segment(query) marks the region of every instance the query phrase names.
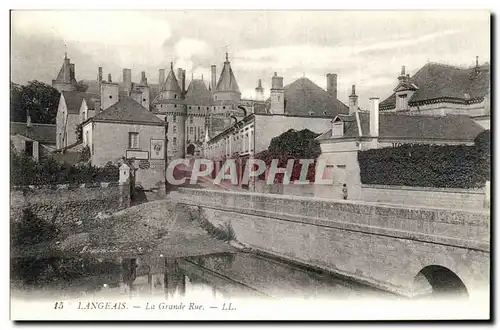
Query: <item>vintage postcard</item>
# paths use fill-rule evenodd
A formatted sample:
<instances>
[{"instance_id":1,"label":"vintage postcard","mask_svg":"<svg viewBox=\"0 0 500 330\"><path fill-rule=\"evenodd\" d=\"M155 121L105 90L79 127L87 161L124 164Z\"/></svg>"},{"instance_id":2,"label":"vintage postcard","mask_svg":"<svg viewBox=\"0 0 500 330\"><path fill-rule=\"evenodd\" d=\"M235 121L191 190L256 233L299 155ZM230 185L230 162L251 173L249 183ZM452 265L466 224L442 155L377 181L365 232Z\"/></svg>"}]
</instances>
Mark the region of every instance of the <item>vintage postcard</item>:
<instances>
[{"instance_id":1,"label":"vintage postcard","mask_svg":"<svg viewBox=\"0 0 500 330\"><path fill-rule=\"evenodd\" d=\"M10 318L16 321L43 320L490 320L490 309L490 202L491 14L487 11L306 11L168 10L133 11L47 10L12 10L10 16Z\"/></svg>"}]
</instances>

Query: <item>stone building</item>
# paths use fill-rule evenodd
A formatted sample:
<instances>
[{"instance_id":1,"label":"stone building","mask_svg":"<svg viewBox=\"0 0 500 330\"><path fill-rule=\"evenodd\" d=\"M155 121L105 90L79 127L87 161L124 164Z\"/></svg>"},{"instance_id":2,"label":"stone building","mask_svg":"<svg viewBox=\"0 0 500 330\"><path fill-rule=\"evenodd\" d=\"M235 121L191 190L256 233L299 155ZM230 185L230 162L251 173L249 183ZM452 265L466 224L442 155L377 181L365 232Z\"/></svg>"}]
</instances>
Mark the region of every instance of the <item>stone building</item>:
<instances>
[{"instance_id":1,"label":"stone building","mask_svg":"<svg viewBox=\"0 0 500 330\"><path fill-rule=\"evenodd\" d=\"M235 118L243 119L246 115L266 106L263 100L263 89L260 84L256 89L256 95L260 100L241 99L241 93L229 60L228 53L217 81L217 74L216 65L211 65L211 76L208 85L203 78L199 79L192 77L190 82L186 89L186 71L178 67L176 75L172 64L164 81L165 71L160 68L159 75L161 84L155 97L152 102L152 107L155 114L160 118L167 121L169 126L167 147L169 160L183 157L188 153L201 154L203 142L206 136L215 136L229 127Z\"/></svg>"},{"instance_id":2,"label":"stone building","mask_svg":"<svg viewBox=\"0 0 500 330\"><path fill-rule=\"evenodd\" d=\"M56 125L50 124L31 123L29 117L26 123L20 122L10 122L10 139L13 146L17 153L22 153L31 156L36 160L50 154L56 147Z\"/></svg>"},{"instance_id":3,"label":"stone building","mask_svg":"<svg viewBox=\"0 0 500 330\"><path fill-rule=\"evenodd\" d=\"M327 74L327 91L322 89L307 78L301 78L283 87L283 78L275 73L272 79L272 85L270 98L266 102L265 106L250 114L241 119L233 117L234 123L217 135L211 138L207 135L204 147L204 157L213 160L216 165L222 165L224 159L238 155L241 161L241 167L245 167L245 162L256 154L268 148L269 144L273 138L291 129L297 130L308 129L314 132L323 133L331 127L331 121L335 116L348 113L348 107L337 99L336 74Z\"/></svg>"},{"instance_id":4,"label":"stone building","mask_svg":"<svg viewBox=\"0 0 500 330\"><path fill-rule=\"evenodd\" d=\"M448 114L465 115L469 116L486 128L490 128L490 103L491 98L490 75L490 63L480 65L476 57L476 66L466 69L438 63L428 63L421 68L411 77L405 71L405 67L403 66L397 84L392 95L380 103L380 112L389 112L425 114L442 116Z\"/></svg>"},{"instance_id":5,"label":"stone building","mask_svg":"<svg viewBox=\"0 0 500 330\"><path fill-rule=\"evenodd\" d=\"M165 123L131 97L126 96L107 108L100 111L82 123L83 145L89 147L91 156L90 160L92 165L103 167L109 162L119 163L126 159L131 160L134 170L135 184L141 186L145 189L160 187L164 181L165 165L164 143L165 139ZM110 97L106 93L102 98ZM111 95L114 97L119 95Z\"/></svg>"},{"instance_id":6,"label":"stone building","mask_svg":"<svg viewBox=\"0 0 500 330\"><path fill-rule=\"evenodd\" d=\"M405 114L394 112L382 112L379 108L379 98L370 98L371 107L369 111L360 110L358 106L358 97L353 86L349 104L350 104L349 115L340 114L331 120L330 128L316 139L320 142L322 152L317 161L323 161L325 166L325 178L333 179L333 185L315 185L315 195L320 197L335 198L340 198L342 185L346 183L350 198L355 199L361 195L361 187L360 170L357 158L358 151L377 148L394 147L405 144L473 145L475 137L485 129L467 115L451 115L441 116L418 114Z\"/></svg>"}]
</instances>

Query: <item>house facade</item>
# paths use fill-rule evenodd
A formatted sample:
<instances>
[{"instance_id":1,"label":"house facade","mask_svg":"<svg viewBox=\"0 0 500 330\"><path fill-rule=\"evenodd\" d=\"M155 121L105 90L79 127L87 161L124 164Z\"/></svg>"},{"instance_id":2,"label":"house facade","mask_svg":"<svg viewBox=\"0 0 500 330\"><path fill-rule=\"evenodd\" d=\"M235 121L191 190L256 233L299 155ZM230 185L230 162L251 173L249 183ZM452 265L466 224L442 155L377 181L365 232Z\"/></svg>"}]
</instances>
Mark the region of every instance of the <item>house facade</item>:
<instances>
[{"instance_id":1,"label":"house facade","mask_svg":"<svg viewBox=\"0 0 500 330\"><path fill-rule=\"evenodd\" d=\"M136 101L129 97L124 97L123 99L104 110L89 118L82 125L83 145L88 146L90 150L90 158L91 164L99 167L105 166L108 162L119 163L127 160L133 165L135 184L141 186L146 190L160 186L164 182L165 168L165 123Z\"/></svg>"},{"instance_id":2,"label":"house facade","mask_svg":"<svg viewBox=\"0 0 500 330\"><path fill-rule=\"evenodd\" d=\"M369 111L360 110L357 104L357 96L353 87L353 92L350 97L350 113L346 115L339 115L332 120L330 129L318 137L322 152L318 159L325 168L324 178L334 180L332 185L315 185L315 195L319 197L334 198L341 198L343 183L347 186L350 198L355 199L361 197L361 183L359 163L357 157L358 151L388 147L396 147L404 144L473 145L475 137L485 129L470 117L465 115L447 115L443 116L427 115L412 115L390 112L380 112L379 98L370 98L371 106Z\"/></svg>"},{"instance_id":3,"label":"house facade","mask_svg":"<svg viewBox=\"0 0 500 330\"><path fill-rule=\"evenodd\" d=\"M37 160L51 153L56 148L56 142L55 138L56 134L56 125L50 124L31 123L29 117L27 123L17 122L10 122L10 140L16 152L28 155Z\"/></svg>"},{"instance_id":4,"label":"house facade","mask_svg":"<svg viewBox=\"0 0 500 330\"><path fill-rule=\"evenodd\" d=\"M428 63L421 68L411 77L405 71L405 67L402 67L401 73L398 79L398 83L391 95L380 103L380 112L414 113L441 116L449 114L470 116L486 129L490 128L491 87L490 82L490 63L480 65L476 58L476 66L469 68L461 68L438 63Z\"/></svg>"}]
</instances>

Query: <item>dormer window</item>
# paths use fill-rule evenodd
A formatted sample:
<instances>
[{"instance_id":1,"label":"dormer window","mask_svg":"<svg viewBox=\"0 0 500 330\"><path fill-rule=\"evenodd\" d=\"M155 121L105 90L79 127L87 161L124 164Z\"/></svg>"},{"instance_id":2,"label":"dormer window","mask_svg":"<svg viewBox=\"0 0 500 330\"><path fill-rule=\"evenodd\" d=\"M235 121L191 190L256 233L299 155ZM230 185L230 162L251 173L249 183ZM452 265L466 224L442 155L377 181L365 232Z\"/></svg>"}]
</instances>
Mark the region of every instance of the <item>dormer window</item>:
<instances>
[{"instance_id":1,"label":"dormer window","mask_svg":"<svg viewBox=\"0 0 500 330\"><path fill-rule=\"evenodd\" d=\"M332 138L338 138L343 136L344 132L344 124L343 120L338 117L336 117L332 122Z\"/></svg>"}]
</instances>

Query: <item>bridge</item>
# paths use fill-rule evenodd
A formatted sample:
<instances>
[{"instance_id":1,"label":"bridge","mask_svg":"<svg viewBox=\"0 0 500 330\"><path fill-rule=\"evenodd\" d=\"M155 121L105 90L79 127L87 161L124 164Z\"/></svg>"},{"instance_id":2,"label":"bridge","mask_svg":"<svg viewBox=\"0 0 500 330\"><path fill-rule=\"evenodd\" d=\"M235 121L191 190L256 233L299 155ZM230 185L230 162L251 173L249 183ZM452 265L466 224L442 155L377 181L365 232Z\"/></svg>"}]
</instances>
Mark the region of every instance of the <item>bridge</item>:
<instances>
[{"instance_id":1,"label":"bridge","mask_svg":"<svg viewBox=\"0 0 500 330\"><path fill-rule=\"evenodd\" d=\"M229 191L180 188L175 192L170 193L168 198L182 204L195 217L206 220L219 227L231 232L236 241L256 250L303 265L345 276L365 284L409 297L423 296L439 292L457 292L470 297L482 297L489 292L490 254L490 211L453 210L442 208L421 207L353 201Z\"/></svg>"}]
</instances>

